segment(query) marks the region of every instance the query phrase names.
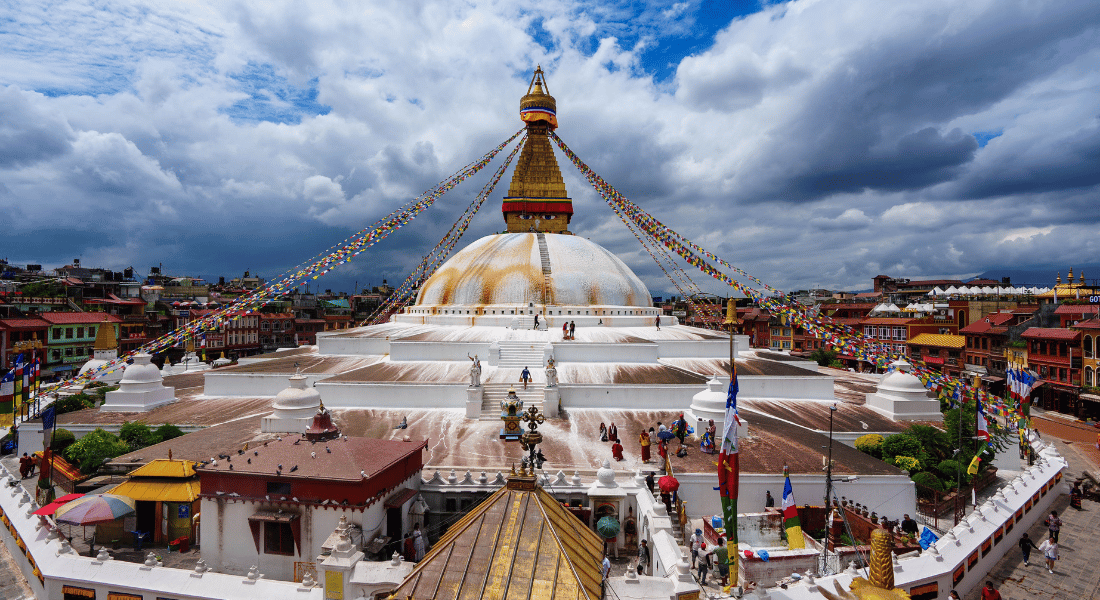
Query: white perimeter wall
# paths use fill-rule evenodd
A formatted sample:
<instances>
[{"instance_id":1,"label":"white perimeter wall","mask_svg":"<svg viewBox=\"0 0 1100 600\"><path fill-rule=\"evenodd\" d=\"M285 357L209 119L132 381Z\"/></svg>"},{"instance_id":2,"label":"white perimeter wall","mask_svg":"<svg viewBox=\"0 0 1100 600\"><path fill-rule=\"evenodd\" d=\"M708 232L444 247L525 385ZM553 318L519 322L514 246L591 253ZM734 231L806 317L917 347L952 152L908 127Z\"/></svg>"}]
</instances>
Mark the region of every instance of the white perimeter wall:
<instances>
[{"instance_id":1,"label":"white perimeter wall","mask_svg":"<svg viewBox=\"0 0 1100 600\"><path fill-rule=\"evenodd\" d=\"M259 374L221 373L212 371L205 374L204 396L257 397L274 396L289 386L289 374ZM315 383L333 376L336 373L323 373L321 374L305 374L307 388Z\"/></svg>"}]
</instances>

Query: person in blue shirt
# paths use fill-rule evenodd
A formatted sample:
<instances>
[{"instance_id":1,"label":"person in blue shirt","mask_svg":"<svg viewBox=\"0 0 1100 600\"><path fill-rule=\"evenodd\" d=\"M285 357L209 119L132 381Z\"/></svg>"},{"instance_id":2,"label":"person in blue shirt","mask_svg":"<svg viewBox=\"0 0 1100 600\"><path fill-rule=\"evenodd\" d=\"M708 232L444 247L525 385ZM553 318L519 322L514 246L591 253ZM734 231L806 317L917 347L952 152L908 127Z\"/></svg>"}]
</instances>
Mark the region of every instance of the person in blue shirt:
<instances>
[{"instance_id":1,"label":"person in blue shirt","mask_svg":"<svg viewBox=\"0 0 1100 600\"><path fill-rule=\"evenodd\" d=\"M525 391L527 388L528 383L531 379L531 374L528 368L526 366L521 373L521 381L523 382Z\"/></svg>"}]
</instances>

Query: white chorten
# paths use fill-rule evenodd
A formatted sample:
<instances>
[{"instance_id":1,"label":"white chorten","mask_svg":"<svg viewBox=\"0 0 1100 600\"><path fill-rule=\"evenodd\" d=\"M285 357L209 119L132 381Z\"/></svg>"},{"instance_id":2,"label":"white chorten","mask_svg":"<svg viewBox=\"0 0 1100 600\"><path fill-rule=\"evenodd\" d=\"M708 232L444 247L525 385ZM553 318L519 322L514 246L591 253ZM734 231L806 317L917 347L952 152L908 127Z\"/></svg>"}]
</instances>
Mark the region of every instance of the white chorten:
<instances>
[{"instance_id":1,"label":"white chorten","mask_svg":"<svg viewBox=\"0 0 1100 600\"><path fill-rule=\"evenodd\" d=\"M694 427L696 437L701 438L709 425L708 420L714 420L716 428L716 438L721 438L724 431L726 404L728 396L728 383L718 380L716 375L707 381L707 389L698 393L693 396L689 411L685 415L685 419ZM744 417L739 414L738 438L747 437L748 433L748 424ZM715 439L716 448L721 445L720 439Z\"/></svg>"},{"instance_id":2,"label":"white chorten","mask_svg":"<svg viewBox=\"0 0 1100 600\"><path fill-rule=\"evenodd\" d=\"M910 372L912 365L903 359L890 364L891 372L878 384L876 393L867 395L866 405L871 408L894 420L901 421L924 421L941 422L943 418L938 400L930 395L919 379Z\"/></svg>"},{"instance_id":3,"label":"white chorten","mask_svg":"<svg viewBox=\"0 0 1100 600\"><path fill-rule=\"evenodd\" d=\"M78 374L82 375L89 371L99 368L118 358L118 344L114 325L105 318L98 328L93 348L93 358L84 363ZM112 372L99 374L93 379L110 385L118 383L124 376L121 367Z\"/></svg>"},{"instance_id":4,"label":"white chorten","mask_svg":"<svg viewBox=\"0 0 1100 600\"><path fill-rule=\"evenodd\" d=\"M104 403L99 410L111 412L145 412L162 405L175 402L175 388L164 386L161 371L152 363L150 354L139 353L133 357L133 364L126 366L121 379L119 390L107 392Z\"/></svg>"},{"instance_id":5,"label":"white chorten","mask_svg":"<svg viewBox=\"0 0 1100 600\"><path fill-rule=\"evenodd\" d=\"M273 407L274 413L263 418L261 424L261 431L273 433L303 433L309 428L314 417L321 405L321 396L315 388L306 386L307 378L299 372L289 378L290 385L276 395Z\"/></svg>"}]
</instances>

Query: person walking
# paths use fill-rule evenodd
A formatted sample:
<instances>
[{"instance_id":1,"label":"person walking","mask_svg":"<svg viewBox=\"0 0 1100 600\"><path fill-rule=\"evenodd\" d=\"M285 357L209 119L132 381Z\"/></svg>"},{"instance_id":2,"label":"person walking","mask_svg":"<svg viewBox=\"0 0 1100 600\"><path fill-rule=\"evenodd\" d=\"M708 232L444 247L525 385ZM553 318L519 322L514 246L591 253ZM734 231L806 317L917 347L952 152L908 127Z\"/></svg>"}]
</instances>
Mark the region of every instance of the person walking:
<instances>
[{"instance_id":1,"label":"person walking","mask_svg":"<svg viewBox=\"0 0 1100 600\"><path fill-rule=\"evenodd\" d=\"M689 541L691 553L692 566L695 567L700 551L704 544L704 537L701 529L696 529L694 533L690 536Z\"/></svg>"},{"instance_id":2,"label":"person walking","mask_svg":"<svg viewBox=\"0 0 1100 600\"><path fill-rule=\"evenodd\" d=\"M1025 566L1029 566L1029 561L1032 548L1033 549L1039 549L1029 537L1028 533L1024 532L1018 543L1018 544L1023 555Z\"/></svg>"},{"instance_id":3,"label":"person walking","mask_svg":"<svg viewBox=\"0 0 1100 600\"><path fill-rule=\"evenodd\" d=\"M641 458L643 463L649 463L651 455L650 452L650 441L649 434L643 429L639 434L639 441L641 449Z\"/></svg>"},{"instance_id":4,"label":"person walking","mask_svg":"<svg viewBox=\"0 0 1100 600\"><path fill-rule=\"evenodd\" d=\"M521 373L521 377L520 378L524 386L524 390L526 390L529 382L531 379L531 374L528 368L525 366Z\"/></svg>"},{"instance_id":5,"label":"person walking","mask_svg":"<svg viewBox=\"0 0 1100 600\"><path fill-rule=\"evenodd\" d=\"M998 590L994 589L992 581L987 581L981 592L981 600L1002 600L1002 597Z\"/></svg>"},{"instance_id":6,"label":"person walking","mask_svg":"<svg viewBox=\"0 0 1100 600\"><path fill-rule=\"evenodd\" d=\"M658 315L655 320L656 330L660 332L661 323L661 319L660 315Z\"/></svg>"},{"instance_id":7,"label":"person walking","mask_svg":"<svg viewBox=\"0 0 1100 600\"><path fill-rule=\"evenodd\" d=\"M415 528L413 535L414 539L414 554L416 562L418 562L424 558L427 548L426 541L421 531L418 523Z\"/></svg>"},{"instance_id":8,"label":"person walking","mask_svg":"<svg viewBox=\"0 0 1100 600\"><path fill-rule=\"evenodd\" d=\"M647 475L645 479L648 490L652 495L655 485L655 471L650 471Z\"/></svg>"},{"instance_id":9,"label":"person walking","mask_svg":"<svg viewBox=\"0 0 1100 600\"><path fill-rule=\"evenodd\" d=\"M701 586L705 584L708 573L712 567L713 556L704 543L700 550L698 560L698 579Z\"/></svg>"},{"instance_id":10,"label":"person walking","mask_svg":"<svg viewBox=\"0 0 1100 600\"><path fill-rule=\"evenodd\" d=\"M644 575L650 560L650 551L646 540L642 539L639 544L638 551L638 556L637 571L638 575Z\"/></svg>"},{"instance_id":11,"label":"person walking","mask_svg":"<svg viewBox=\"0 0 1100 600\"><path fill-rule=\"evenodd\" d=\"M534 317L534 325L533 329L536 330L540 329L539 328L539 314L535 314Z\"/></svg>"},{"instance_id":12,"label":"person walking","mask_svg":"<svg viewBox=\"0 0 1100 600\"><path fill-rule=\"evenodd\" d=\"M774 507L775 503L774 499L770 492L771 491L766 491L765 507L768 508Z\"/></svg>"},{"instance_id":13,"label":"person walking","mask_svg":"<svg viewBox=\"0 0 1100 600\"><path fill-rule=\"evenodd\" d=\"M605 553L601 566L601 598L606 597L607 582L610 574L611 564L608 556Z\"/></svg>"},{"instance_id":14,"label":"person walking","mask_svg":"<svg viewBox=\"0 0 1100 600\"><path fill-rule=\"evenodd\" d=\"M658 442L657 434L654 428L650 426L648 433L650 440L650 446L656 446Z\"/></svg>"},{"instance_id":15,"label":"person walking","mask_svg":"<svg viewBox=\"0 0 1100 600\"><path fill-rule=\"evenodd\" d=\"M575 340L575 332L576 326L575 321L570 321L569 324L569 339L571 340Z\"/></svg>"},{"instance_id":16,"label":"person walking","mask_svg":"<svg viewBox=\"0 0 1100 600\"><path fill-rule=\"evenodd\" d=\"M1037 548L1044 553L1049 575L1054 573L1053 569L1055 561L1059 559L1058 546L1058 541L1052 536L1047 540L1045 541Z\"/></svg>"},{"instance_id":17,"label":"person walking","mask_svg":"<svg viewBox=\"0 0 1100 600\"><path fill-rule=\"evenodd\" d=\"M1051 511L1050 515L1045 522L1048 528L1050 537L1057 543L1059 540L1059 535L1062 522L1058 515L1057 511Z\"/></svg>"},{"instance_id":18,"label":"person walking","mask_svg":"<svg viewBox=\"0 0 1100 600\"><path fill-rule=\"evenodd\" d=\"M721 579L721 584L724 588L728 584L729 568L728 550L724 537L718 537L717 546L713 551L714 561Z\"/></svg>"},{"instance_id":19,"label":"person walking","mask_svg":"<svg viewBox=\"0 0 1100 600\"><path fill-rule=\"evenodd\" d=\"M569 339L568 330L568 322L563 322L562 328L563 332L563 340L567 340Z\"/></svg>"}]
</instances>

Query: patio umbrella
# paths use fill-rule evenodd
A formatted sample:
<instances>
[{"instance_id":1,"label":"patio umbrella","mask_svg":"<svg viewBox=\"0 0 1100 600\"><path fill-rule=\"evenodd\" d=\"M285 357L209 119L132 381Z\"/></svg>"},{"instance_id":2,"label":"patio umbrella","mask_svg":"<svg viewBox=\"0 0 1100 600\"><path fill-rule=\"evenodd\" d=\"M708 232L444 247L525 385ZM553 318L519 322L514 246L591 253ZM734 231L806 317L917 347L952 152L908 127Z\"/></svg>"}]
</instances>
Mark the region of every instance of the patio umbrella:
<instances>
[{"instance_id":1,"label":"patio umbrella","mask_svg":"<svg viewBox=\"0 0 1100 600\"><path fill-rule=\"evenodd\" d=\"M617 519L609 515L599 519L596 524L596 530L602 537L608 540L617 536L620 530L620 525Z\"/></svg>"},{"instance_id":2,"label":"patio umbrella","mask_svg":"<svg viewBox=\"0 0 1100 600\"><path fill-rule=\"evenodd\" d=\"M671 493L678 490L680 484L676 478L670 475L664 475L658 481L659 490L663 493Z\"/></svg>"},{"instance_id":3,"label":"patio umbrella","mask_svg":"<svg viewBox=\"0 0 1100 600\"><path fill-rule=\"evenodd\" d=\"M69 494L56 499L52 502L36 510L33 514L38 515L52 515L60 508L64 505L73 500L83 497L85 494Z\"/></svg>"},{"instance_id":4,"label":"patio umbrella","mask_svg":"<svg viewBox=\"0 0 1100 600\"><path fill-rule=\"evenodd\" d=\"M670 429L666 429L658 432L658 438L662 440L670 440L676 437L674 433Z\"/></svg>"},{"instance_id":5,"label":"patio umbrella","mask_svg":"<svg viewBox=\"0 0 1100 600\"><path fill-rule=\"evenodd\" d=\"M126 497L110 494L101 494L97 495L87 495L68 503L55 512L55 521L79 525L88 525L109 522L136 512L135 500Z\"/></svg>"}]
</instances>

